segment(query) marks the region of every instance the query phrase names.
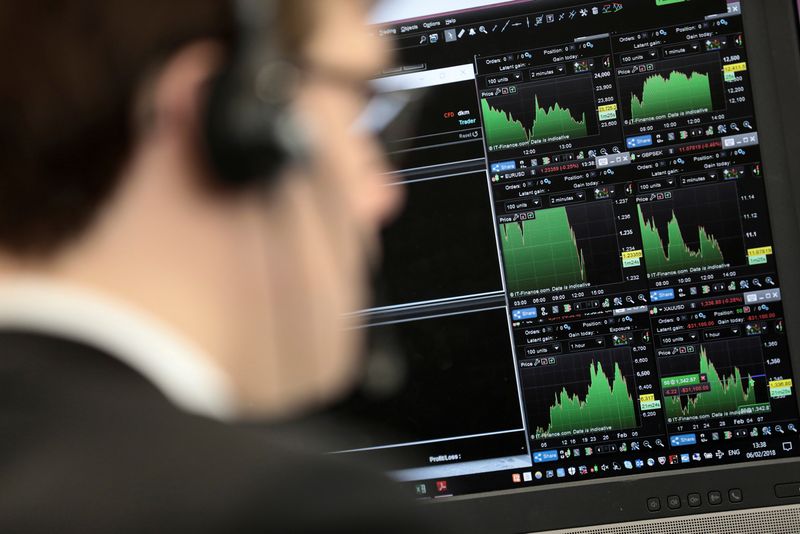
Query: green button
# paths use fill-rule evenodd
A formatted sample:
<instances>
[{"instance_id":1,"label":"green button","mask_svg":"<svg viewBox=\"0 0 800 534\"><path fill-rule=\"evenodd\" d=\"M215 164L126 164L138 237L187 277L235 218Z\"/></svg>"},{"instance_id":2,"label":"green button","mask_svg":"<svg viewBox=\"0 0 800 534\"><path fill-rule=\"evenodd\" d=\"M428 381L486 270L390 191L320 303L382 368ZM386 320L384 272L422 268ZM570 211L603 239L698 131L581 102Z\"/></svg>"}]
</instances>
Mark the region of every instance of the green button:
<instances>
[{"instance_id":1,"label":"green button","mask_svg":"<svg viewBox=\"0 0 800 534\"><path fill-rule=\"evenodd\" d=\"M672 4L681 3L686 1L688 0L656 0L656 5L658 6L662 6Z\"/></svg>"}]
</instances>

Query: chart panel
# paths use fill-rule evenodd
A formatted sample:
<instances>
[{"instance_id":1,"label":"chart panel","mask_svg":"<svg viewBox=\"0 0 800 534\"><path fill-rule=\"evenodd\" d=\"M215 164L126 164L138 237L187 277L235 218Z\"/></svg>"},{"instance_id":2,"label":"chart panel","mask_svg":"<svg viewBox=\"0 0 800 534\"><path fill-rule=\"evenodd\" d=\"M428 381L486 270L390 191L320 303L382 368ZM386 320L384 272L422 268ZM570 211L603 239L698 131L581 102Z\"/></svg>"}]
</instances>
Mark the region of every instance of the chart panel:
<instances>
[{"instance_id":1,"label":"chart panel","mask_svg":"<svg viewBox=\"0 0 800 534\"><path fill-rule=\"evenodd\" d=\"M741 340L717 342L676 348L675 355L660 359L661 376L667 422L672 423L695 421L712 418L769 413L771 409L760 338L747 338Z\"/></svg>"},{"instance_id":2,"label":"chart panel","mask_svg":"<svg viewBox=\"0 0 800 534\"><path fill-rule=\"evenodd\" d=\"M600 284L617 282L622 278L613 209L610 202L595 202L586 204L540 210L533 213L533 218L501 225L500 236L509 292L515 293L581 284Z\"/></svg>"},{"instance_id":3,"label":"chart panel","mask_svg":"<svg viewBox=\"0 0 800 534\"><path fill-rule=\"evenodd\" d=\"M653 278L686 271L698 271L740 265L746 261L737 189L734 183L723 184L675 190L664 196L665 200L643 203L638 206L638 216L642 238L644 257L648 274Z\"/></svg>"},{"instance_id":4,"label":"chart panel","mask_svg":"<svg viewBox=\"0 0 800 534\"><path fill-rule=\"evenodd\" d=\"M694 57L688 62L683 59L644 64L634 74L620 78L620 90L622 95L623 113L627 123L632 124L696 115L724 109L725 103L721 64L717 54L708 54L700 57Z\"/></svg>"},{"instance_id":5,"label":"chart panel","mask_svg":"<svg viewBox=\"0 0 800 534\"><path fill-rule=\"evenodd\" d=\"M539 439L589 434L638 427L638 421L635 406L635 381L630 348L617 348L565 355L556 357L552 365L524 369L525 381L525 395L530 431Z\"/></svg>"},{"instance_id":6,"label":"chart panel","mask_svg":"<svg viewBox=\"0 0 800 534\"><path fill-rule=\"evenodd\" d=\"M590 76L580 76L564 80L526 84L515 87L512 93L502 91L491 98L481 98L487 143L490 151L505 149L556 141L574 140L596 134L598 129L592 80Z\"/></svg>"}]
</instances>

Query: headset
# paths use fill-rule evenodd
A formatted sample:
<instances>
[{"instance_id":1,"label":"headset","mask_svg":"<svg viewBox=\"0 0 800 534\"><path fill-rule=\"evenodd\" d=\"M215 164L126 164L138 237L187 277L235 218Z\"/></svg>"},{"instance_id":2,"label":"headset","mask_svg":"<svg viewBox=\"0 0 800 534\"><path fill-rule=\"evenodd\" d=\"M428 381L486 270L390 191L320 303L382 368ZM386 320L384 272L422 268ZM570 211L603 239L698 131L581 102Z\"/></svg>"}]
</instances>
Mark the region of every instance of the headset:
<instances>
[{"instance_id":1,"label":"headset","mask_svg":"<svg viewBox=\"0 0 800 534\"><path fill-rule=\"evenodd\" d=\"M305 162L309 159L310 139L291 110L290 102L299 75L296 67L281 57L281 48L277 34L277 2L273 0L234 0L238 33L228 62L212 82L206 113L206 140L210 162L224 186L237 187L259 182L265 184L272 183L282 168L292 162Z\"/></svg>"},{"instance_id":2,"label":"headset","mask_svg":"<svg viewBox=\"0 0 800 534\"><path fill-rule=\"evenodd\" d=\"M255 183L270 184L280 175L280 170L290 163L308 164L312 160L313 143L308 131L292 110L291 101L300 80L300 68L282 57L282 48L277 35L277 0L234 0L238 30L238 35L230 59L212 84L206 115L206 138L210 161L223 185L234 187ZM416 114L411 106L418 97L407 93L375 94L352 127L375 136L380 142L391 136L390 127L406 130Z\"/></svg>"}]
</instances>

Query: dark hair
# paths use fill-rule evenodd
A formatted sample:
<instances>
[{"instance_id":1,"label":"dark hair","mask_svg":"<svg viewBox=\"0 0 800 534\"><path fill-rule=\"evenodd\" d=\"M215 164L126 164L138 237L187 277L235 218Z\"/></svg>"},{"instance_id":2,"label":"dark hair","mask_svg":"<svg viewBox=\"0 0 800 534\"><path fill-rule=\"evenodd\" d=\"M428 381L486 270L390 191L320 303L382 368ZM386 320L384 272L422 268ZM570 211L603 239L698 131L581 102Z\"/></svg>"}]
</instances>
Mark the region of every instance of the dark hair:
<instances>
[{"instance_id":1,"label":"dark hair","mask_svg":"<svg viewBox=\"0 0 800 534\"><path fill-rule=\"evenodd\" d=\"M21 256L45 255L55 251L85 230L114 191L135 135L133 107L136 94L149 72L163 59L183 44L197 39L212 38L230 42L235 31L232 0L14 0L0 2L0 64L5 71L0 78L0 249Z\"/></svg>"}]
</instances>

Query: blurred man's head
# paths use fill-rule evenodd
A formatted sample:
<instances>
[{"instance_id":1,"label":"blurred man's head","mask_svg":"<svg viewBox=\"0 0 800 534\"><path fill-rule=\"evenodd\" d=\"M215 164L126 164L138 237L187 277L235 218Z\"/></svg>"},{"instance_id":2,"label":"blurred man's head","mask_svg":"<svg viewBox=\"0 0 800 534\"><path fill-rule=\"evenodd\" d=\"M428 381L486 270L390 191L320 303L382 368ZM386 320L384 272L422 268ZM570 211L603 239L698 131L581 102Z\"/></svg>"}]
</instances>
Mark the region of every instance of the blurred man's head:
<instances>
[{"instance_id":1,"label":"blurred man's head","mask_svg":"<svg viewBox=\"0 0 800 534\"><path fill-rule=\"evenodd\" d=\"M398 191L383 182L384 163L374 139L352 127L367 102L363 84L385 61L386 51L363 30L369 2L356 0L285 0L280 3L282 40L302 68L302 83L291 106L310 136L310 161L288 166L267 192L260 184L234 189L224 188L208 161L204 144L204 113L209 82L227 59L236 31L231 0L67 0L60 2L7 2L0 5L0 56L6 71L0 81L0 281L21 276L48 276L111 293L160 317L211 353L237 387L245 412L279 414L331 396L345 387L354 373L358 339L345 314L366 304L367 261L376 254L378 228L398 207Z\"/></svg>"}]
</instances>

